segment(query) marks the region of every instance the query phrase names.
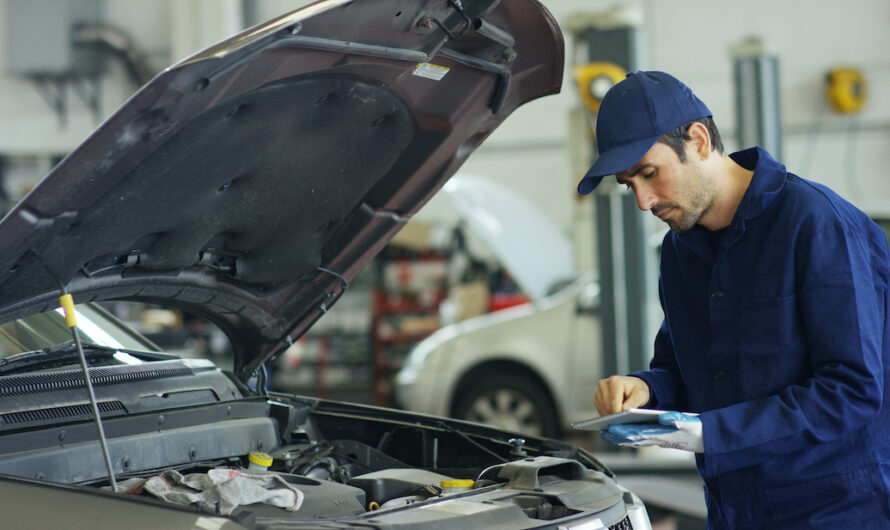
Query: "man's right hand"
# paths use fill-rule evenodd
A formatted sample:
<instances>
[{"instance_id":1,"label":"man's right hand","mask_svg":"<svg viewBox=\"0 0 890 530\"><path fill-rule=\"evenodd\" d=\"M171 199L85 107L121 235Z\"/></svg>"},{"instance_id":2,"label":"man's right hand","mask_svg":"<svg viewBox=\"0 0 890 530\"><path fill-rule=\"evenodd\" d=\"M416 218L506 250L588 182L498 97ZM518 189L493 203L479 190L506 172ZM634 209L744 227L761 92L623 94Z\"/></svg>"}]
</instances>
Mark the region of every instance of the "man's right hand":
<instances>
[{"instance_id":1,"label":"man's right hand","mask_svg":"<svg viewBox=\"0 0 890 530\"><path fill-rule=\"evenodd\" d=\"M636 377L616 375L599 381L595 397L595 405L599 413L603 416L634 408L642 407L650 401L650 389L645 381Z\"/></svg>"}]
</instances>

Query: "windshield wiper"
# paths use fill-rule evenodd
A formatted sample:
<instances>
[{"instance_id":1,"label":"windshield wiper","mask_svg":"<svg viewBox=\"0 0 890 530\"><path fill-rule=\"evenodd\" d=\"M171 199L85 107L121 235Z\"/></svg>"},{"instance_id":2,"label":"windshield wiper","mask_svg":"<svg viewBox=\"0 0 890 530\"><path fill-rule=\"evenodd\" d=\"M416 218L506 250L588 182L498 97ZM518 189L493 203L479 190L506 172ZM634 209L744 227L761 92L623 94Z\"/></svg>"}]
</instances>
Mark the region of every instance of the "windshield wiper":
<instances>
[{"instance_id":1,"label":"windshield wiper","mask_svg":"<svg viewBox=\"0 0 890 530\"><path fill-rule=\"evenodd\" d=\"M0 375L8 375L14 373L25 372L35 369L47 369L79 363L79 355L75 342L71 340L39 350L21 353L0 360ZM113 359L116 354L125 353L140 360L149 361L177 359L176 355L157 352L146 352L120 349L89 343L82 343L83 351L87 361L105 361Z\"/></svg>"}]
</instances>

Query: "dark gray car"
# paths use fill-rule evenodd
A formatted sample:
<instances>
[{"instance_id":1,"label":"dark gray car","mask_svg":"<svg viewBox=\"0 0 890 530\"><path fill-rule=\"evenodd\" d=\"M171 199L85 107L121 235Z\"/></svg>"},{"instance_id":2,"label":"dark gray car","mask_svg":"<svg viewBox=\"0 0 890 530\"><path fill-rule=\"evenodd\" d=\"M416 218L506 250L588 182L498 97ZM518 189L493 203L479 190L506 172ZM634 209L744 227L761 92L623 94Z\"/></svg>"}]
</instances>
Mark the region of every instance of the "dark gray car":
<instances>
[{"instance_id":1,"label":"dark gray car","mask_svg":"<svg viewBox=\"0 0 890 530\"><path fill-rule=\"evenodd\" d=\"M563 39L552 16L535 0L327 0L247 30L164 71L132 97L0 222L0 501L5 526L21 528L533 528L650 528L644 507L593 456L569 444L431 416L266 392L263 365L286 349L335 303L354 277L499 124L520 104L559 91L563 72ZM58 299L67 292L79 303L123 299L175 306L216 323L232 341L236 360L232 371L157 351L152 344L94 305L79 305L77 326L69 330Z\"/></svg>"}]
</instances>

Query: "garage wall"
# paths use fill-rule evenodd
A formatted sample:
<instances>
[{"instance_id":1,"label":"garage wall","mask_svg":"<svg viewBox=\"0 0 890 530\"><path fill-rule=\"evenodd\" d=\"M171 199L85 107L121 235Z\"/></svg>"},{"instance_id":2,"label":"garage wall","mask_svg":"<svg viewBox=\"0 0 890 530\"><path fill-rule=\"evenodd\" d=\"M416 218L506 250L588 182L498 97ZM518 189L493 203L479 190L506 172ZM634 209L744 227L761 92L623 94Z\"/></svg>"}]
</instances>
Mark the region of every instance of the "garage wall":
<instances>
[{"instance_id":1,"label":"garage wall","mask_svg":"<svg viewBox=\"0 0 890 530\"><path fill-rule=\"evenodd\" d=\"M645 39L643 68L667 70L691 86L710 107L730 149L738 148L734 139L735 117L730 48L749 36L759 37L779 61L785 162L791 171L827 184L868 211L881 214L890 208L890 178L885 178L883 156L890 148L890 5L886 0L789 0L778 2L768 0L722 1L705 0L625 1L622 5L642 13ZM565 146L569 143L568 113L578 100L567 75L560 96L540 100L517 111L466 164L465 168L507 183L540 202L564 227L570 228L575 218L588 219L575 211L572 190L580 175L570 168ZM856 117L838 115L828 109L824 97L824 78L829 67L852 66L862 69L871 87L870 99L864 111ZM618 4L613 1L585 0L544 0L562 25L576 12L603 12ZM567 34L567 50L572 46Z\"/></svg>"},{"instance_id":2,"label":"garage wall","mask_svg":"<svg viewBox=\"0 0 890 530\"><path fill-rule=\"evenodd\" d=\"M723 1L705 0L543 0L561 24L577 13L601 12L617 7L636 11L641 19L645 39L643 67L667 70L689 84L711 107L731 149L735 147L733 132L735 124L730 47L748 37L758 37L779 57L786 164L806 177L826 183L870 211L890 214L890 179L884 178L884 154L890 147L890 59L890 3L885 0L786 0L780 3L768 0ZM565 77L563 94L534 102L515 113L472 157L464 169L508 185L536 202L568 231L589 230L589 201L578 201L572 191L584 165L571 166L567 148L570 142L569 113L578 103L570 78ZM158 69L228 35L245 24L273 16L309 2L277 0L105 0L106 21L126 31ZM0 72L0 152L10 157L10 172L15 183L22 186L48 171L56 157L75 147L98 123L77 95L70 93L64 126L30 82ZM824 75L829 68L842 65L862 68L872 88L869 104L861 115L851 118L828 111L822 95ZM112 63L101 82L100 115L106 117L133 91L120 66ZM5 73L4 58L13 52L0 38L0 71ZM0 0L0 29L6 13L7 0ZM572 50L571 36L567 35L567 49Z\"/></svg>"}]
</instances>

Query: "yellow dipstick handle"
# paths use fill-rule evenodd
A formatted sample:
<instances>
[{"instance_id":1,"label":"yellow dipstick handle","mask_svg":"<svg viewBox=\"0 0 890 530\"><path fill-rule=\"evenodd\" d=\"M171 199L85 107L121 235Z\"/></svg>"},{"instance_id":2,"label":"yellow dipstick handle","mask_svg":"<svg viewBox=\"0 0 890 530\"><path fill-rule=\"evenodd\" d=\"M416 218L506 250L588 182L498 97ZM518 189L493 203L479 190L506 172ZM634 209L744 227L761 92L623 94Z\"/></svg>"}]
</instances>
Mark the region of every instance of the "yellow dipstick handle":
<instances>
[{"instance_id":1,"label":"yellow dipstick handle","mask_svg":"<svg viewBox=\"0 0 890 530\"><path fill-rule=\"evenodd\" d=\"M65 294L59 297L59 301L64 311L66 324L68 328L74 328L77 324L75 315L73 298L71 294Z\"/></svg>"}]
</instances>

